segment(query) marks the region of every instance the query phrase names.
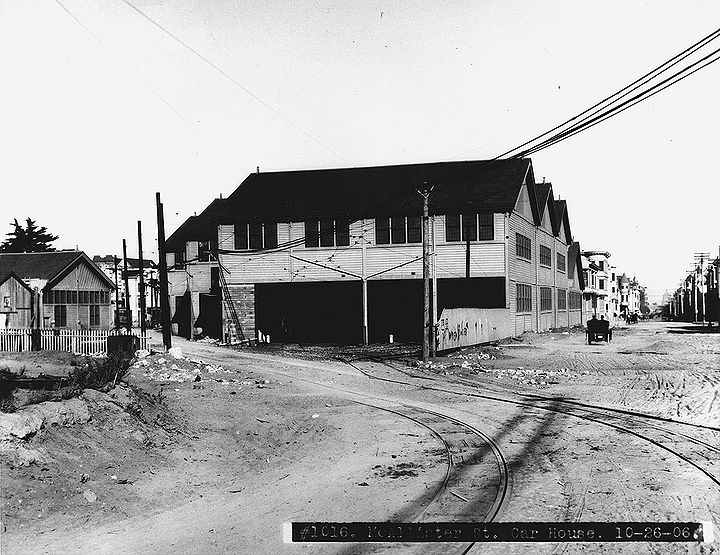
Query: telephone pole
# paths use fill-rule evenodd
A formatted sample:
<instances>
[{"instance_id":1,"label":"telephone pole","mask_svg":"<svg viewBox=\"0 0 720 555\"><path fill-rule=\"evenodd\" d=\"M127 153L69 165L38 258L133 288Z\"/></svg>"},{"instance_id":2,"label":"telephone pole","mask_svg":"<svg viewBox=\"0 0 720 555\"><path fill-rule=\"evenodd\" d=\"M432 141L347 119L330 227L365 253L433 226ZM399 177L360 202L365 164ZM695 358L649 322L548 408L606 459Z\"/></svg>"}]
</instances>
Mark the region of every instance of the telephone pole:
<instances>
[{"instance_id":1,"label":"telephone pole","mask_svg":"<svg viewBox=\"0 0 720 555\"><path fill-rule=\"evenodd\" d=\"M423 200L422 237L423 259L423 332L422 355L422 361L426 363L429 359L430 343L430 333L432 328L430 314L430 257L429 198L432 188L425 183L423 189L418 191Z\"/></svg>"},{"instance_id":2,"label":"telephone pole","mask_svg":"<svg viewBox=\"0 0 720 555\"><path fill-rule=\"evenodd\" d=\"M707 319L706 316L706 304L704 286L704 266L705 260L709 260L710 254L708 253L694 253L694 259L696 263L696 268L699 268L700 276L700 292L702 311L702 321L704 325Z\"/></svg>"},{"instance_id":3,"label":"telephone pole","mask_svg":"<svg viewBox=\"0 0 720 555\"><path fill-rule=\"evenodd\" d=\"M130 296L128 273L127 254L126 241L127 240L123 239L123 250L124 270L123 274L124 278L125 296L125 309L126 329L129 334L131 332L132 322L132 315L130 309L130 305L129 294Z\"/></svg>"},{"instance_id":4,"label":"telephone pole","mask_svg":"<svg viewBox=\"0 0 720 555\"><path fill-rule=\"evenodd\" d=\"M140 270L139 271L139 296L140 324L141 336L146 336L146 304L145 293L144 270L143 250L142 243L142 226L141 221L137 221L138 241L138 254Z\"/></svg>"},{"instance_id":5,"label":"telephone pole","mask_svg":"<svg viewBox=\"0 0 720 555\"><path fill-rule=\"evenodd\" d=\"M165 241L164 220L163 205L160 197L160 193L156 191L157 224L158 230L159 281L160 279L160 296L161 322L163 338L163 344L168 351L171 347L171 331L168 282L167 263L165 249Z\"/></svg>"}]
</instances>

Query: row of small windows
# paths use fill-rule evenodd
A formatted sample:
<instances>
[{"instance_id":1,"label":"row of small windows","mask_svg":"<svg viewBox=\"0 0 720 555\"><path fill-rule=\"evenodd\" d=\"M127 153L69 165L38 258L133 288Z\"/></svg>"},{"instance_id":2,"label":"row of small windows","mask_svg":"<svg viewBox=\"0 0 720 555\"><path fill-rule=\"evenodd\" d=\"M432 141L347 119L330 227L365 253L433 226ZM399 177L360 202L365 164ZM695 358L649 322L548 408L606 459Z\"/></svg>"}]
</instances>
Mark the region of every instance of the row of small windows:
<instances>
[{"instance_id":1,"label":"row of small windows","mask_svg":"<svg viewBox=\"0 0 720 555\"><path fill-rule=\"evenodd\" d=\"M492 214L457 214L445 216L446 241L450 242L463 241L494 240L494 227ZM422 242L422 221L420 216L375 217L375 244L409 244ZM349 246L350 235L349 231L350 221L346 219L324 219L304 221L304 242L306 247L320 247ZM257 223L235 224L234 249L239 250L252 250L270 249L278 247L277 224Z\"/></svg>"},{"instance_id":2,"label":"row of small windows","mask_svg":"<svg viewBox=\"0 0 720 555\"><path fill-rule=\"evenodd\" d=\"M557 306L558 310L580 310L582 301L582 293L578 292L570 291L568 298L566 289L557 289ZM518 283L516 286L516 313L526 313L532 311L532 285ZM552 311L553 307L552 292L552 287L540 287L540 311Z\"/></svg>"},{"instance_id":3,"label":"row of small windows","mask_svg":"<svg viewBox=\"0 0 720 555\"><path fill-rule=\"evenodd\" d=\"M321 220L309 220L304 223L305 243L305 247L318 247L349 246L349 241L350 237L349 230L350 222L346 219L339 219L335 220L329 219Z\"/></svg>"},{"instance_id":4,"label":"row of small windows","mask_svg":"<svg viewBox=\"0 0 720 555\"><path fill-rule=\"evenodd\" d=\"M277 227L276 223L243 223L234 225L234 248L237 250L255 250L276 248L278 246Z\"/></svg>"},{"instance_id":5,"label":"row of small windows","mask_svg":"<svg viewBox=\"0 0 720 555\"><path fill-rule=\"evenodd\" d=\"M395 244L418 243L422 242L421 216L397 216L389 218L385 217L375 218L375 238L376 244Z\"/></svg>"},{"instance_id":6,"label":"row of small windows","mask_svg":"<svg viewBox=\"0 0 720 555\"><path fill-rule=\"evenodd\" d=\"M57 304L61 305L70 304L84 304L89 305L110 304L110 291L88 291L66 290L51 290L43 292L43 303L48 304Z\"/></svg>"},{"instance_id":7,"label":"row of small windows","mask_svg":"<svg viewBox=\"0 0 720 555\"><path fill-rule=\"evenodd\" d=\"M61 304L55 305L53 310L54 324L55 327L67 327L67 305ZM90 305L88 308L88 322L91 327L100 325L100 305Z\"/></svg>"},{"instance_id":8,"label":"row of small windows","mask_svg":"<svg viewBox=\"0 0 720 555\"><path fill-rule=\"evenodd\" d=\"M516 233L516 256L528 260L532 260L532 243L531 239L519 233ZM539 245L539 261L541 266L552 268L552 250L548 247L544 245ZM565 255L561 253L557 253L556 262L558 272L566 272L566 259Z\"/></svg>"},{"instance_id":9,"label":"row of small windows","mask_svg":"<svg viewBox=\"0 0 720 555\"><path fill-rule=\"evenodd\" d=\"M445 221L446 241L450 242L461 241L494 240L494 223L492 214L457 214L455 215L445 215Z\"/></svg>"}]
</instances>

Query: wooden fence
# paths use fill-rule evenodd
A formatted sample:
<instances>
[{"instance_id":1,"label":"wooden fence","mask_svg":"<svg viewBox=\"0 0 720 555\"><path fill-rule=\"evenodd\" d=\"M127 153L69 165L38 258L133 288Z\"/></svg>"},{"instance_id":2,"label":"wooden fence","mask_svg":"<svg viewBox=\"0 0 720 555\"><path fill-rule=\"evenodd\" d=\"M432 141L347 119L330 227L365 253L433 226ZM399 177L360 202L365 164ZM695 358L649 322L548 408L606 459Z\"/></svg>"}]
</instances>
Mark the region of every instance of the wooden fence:
<instances>
[{"instance_id":1,"label":"wooden fence","mask_svg":"<svg viewBox=\"0 0 720 555\"><path fill-rule=\"evenodd\" d=\"M109 330L83 330L61 329L45 329L33 330L28 328L5 328L0 330L0 352L23 352L32 350L32 335L34 331L39 335L39 350L52 350L69 352L86 355L106 353L108 336L121 335ZM138 338L141 349L148 349L148 336Z\"/></svg>"}]
</instances>

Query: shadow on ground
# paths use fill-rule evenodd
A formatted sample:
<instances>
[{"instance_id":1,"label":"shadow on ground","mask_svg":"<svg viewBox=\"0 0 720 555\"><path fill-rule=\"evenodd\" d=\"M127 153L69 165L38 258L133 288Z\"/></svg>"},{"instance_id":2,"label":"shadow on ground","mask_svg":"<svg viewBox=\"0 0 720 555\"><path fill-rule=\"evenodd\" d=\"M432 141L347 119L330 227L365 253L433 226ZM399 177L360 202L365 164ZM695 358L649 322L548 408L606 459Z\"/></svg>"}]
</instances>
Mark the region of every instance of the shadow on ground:
<instances>
[{"instance_id":1,"label":"shadow on ground","mask_svg":"<svg viewBox=\"0 0 720 555\"><path fill-rule=\"evenodd\" d=\"M668 328L667 332L671 334L720 334L720 326L712 326L694 325L690 324L685 326Z\"/></svg>"}]
</instances>

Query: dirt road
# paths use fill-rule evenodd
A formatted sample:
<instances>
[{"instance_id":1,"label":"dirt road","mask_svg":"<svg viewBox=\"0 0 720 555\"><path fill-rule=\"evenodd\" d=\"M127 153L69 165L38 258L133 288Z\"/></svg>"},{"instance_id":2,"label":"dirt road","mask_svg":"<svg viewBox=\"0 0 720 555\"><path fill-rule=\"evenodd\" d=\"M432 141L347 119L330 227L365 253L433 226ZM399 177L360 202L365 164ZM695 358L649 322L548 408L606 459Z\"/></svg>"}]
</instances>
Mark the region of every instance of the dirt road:
<instances>
[{"instance_id":1,"label":"dirt road","mask_svg":"<svg viewBox=\"0 0 720 555\"><path fill-rule=\"evenodd\" d=\"M185 356L223 367L210 373L198 365L200 381L158 381L144 366L133 369L131 383L157 402L156 424L164 426L156 438L148 427L141 442L120 416L100 429L97 417L85 426L86 439L77 428L50 429L31 439L32 447L47 454L44 464L4 470L2 553L360 553L369 552L476 553L483 552L718 553L717 544L579 544L283 545L281 523L295 520L366 521L593 521L720 521L720 336L665 323L643 323L614 333L612 343L586 346L582 333L530 334L499 349L465 350L425 368L413 368L396 361L326 361L230 350L202 343L175 340ZM89 483L98 497L92 504L82 497ZM41 506L40 495L55 496L57 503Z\"/></svg>"}]
</instances>

